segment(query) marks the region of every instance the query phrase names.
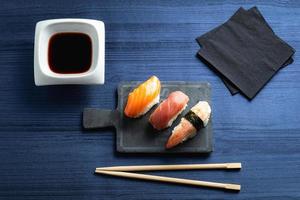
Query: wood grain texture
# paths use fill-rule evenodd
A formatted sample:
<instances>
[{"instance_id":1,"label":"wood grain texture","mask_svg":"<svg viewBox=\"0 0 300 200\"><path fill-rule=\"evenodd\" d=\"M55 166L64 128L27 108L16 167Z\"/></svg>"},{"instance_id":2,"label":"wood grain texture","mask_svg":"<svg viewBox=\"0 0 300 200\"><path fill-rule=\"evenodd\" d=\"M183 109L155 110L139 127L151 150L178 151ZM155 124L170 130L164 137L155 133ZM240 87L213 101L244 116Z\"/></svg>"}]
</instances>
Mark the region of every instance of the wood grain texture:
<instances>
[{"instance_id":1,"label":"wood grain texture","mask_svg":"<svg viewBox=\"0 0 300 200\"><path fill-rule=\"evenodd\" d=\"M195 38L215 27L229 18L238 7L243 6L247 9L256 4L276 33L297 50L300 46L300 5L299 1L234 1L203 1L199 0L183 1L142 0L128 1L97 1L93 0L81 1L77 0L71 1L26 1L1 1L0 14L0 109L0 199L74 199L209 199L257 199L261 200L300 199L300 114L300 66L298 52L294 56L294 63L280 71L255 98L251 103L239 95L232 97L218 77L196 58L195 54L199 48ZM214 152L208 156L171 155L167 156L146 155L122 155L115 153L115 138L113 129L105 129L101 131L86 132L81 129L81 113L84 107L95 107L113 109L116 105L116 87L120 81L144 80L154 73L162 80L209 81L212 86L212 106L214 117ZM106 84L102 86L61 86L35 87L33 79L33 47L35 23L40 20L63 17L93 18L103 20L106 25ZM171 185L99 176L92 174L96 166L197 163L215 163L219 162L243 162L243 170L238 172L222 171L152 172L152 174L210 181L239 183L244 187L240 193L231 193L200 188Z\"/></svg>"}]
</instances>

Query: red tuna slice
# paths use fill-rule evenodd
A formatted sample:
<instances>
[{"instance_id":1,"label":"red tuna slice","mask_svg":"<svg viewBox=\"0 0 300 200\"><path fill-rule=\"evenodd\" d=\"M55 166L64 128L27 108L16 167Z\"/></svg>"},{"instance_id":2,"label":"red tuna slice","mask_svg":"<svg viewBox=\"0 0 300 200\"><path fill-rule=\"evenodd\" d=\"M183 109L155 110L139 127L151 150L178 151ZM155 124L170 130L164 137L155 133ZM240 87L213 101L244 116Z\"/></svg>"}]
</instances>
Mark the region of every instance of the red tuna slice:
<instances>
[{"instance_id":1,"label":"red tuna slice","mask_svg":"<svg viewBox=\"0 0 300 200\"><path fill-rule=\"evenodd\" d=\"M161 130L166 128L170 126L177 117L185 108L189 100L189 98L187 95L180 91L175 91L171 93L170 93L167 99L164 100L155 110L151 115L149 121L154 128L158 130Z\"/></svg>"}]
</instances>

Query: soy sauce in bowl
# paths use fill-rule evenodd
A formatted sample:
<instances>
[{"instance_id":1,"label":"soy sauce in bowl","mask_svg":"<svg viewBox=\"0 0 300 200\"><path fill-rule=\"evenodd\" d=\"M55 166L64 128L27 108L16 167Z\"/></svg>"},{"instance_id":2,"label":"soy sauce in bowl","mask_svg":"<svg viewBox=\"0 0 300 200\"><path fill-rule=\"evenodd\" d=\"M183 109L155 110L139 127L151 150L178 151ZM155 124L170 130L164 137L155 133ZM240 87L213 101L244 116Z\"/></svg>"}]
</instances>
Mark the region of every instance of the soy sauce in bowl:
<instances>
[{"instance_id":1,"label":"soy sauce in bowl","mask_svg":"<svg viewBox=\"0 0 300 200\"><path fill-rule=\"evenodd\" d=\"M56 73L63 74L74 74L87 72L90 68L92 63L92 43L91 39L87 34L74 32L64 32L55 34L50 38L48 50L48 60L49 66L52 71Z\"/></svg>"}]
</instances>

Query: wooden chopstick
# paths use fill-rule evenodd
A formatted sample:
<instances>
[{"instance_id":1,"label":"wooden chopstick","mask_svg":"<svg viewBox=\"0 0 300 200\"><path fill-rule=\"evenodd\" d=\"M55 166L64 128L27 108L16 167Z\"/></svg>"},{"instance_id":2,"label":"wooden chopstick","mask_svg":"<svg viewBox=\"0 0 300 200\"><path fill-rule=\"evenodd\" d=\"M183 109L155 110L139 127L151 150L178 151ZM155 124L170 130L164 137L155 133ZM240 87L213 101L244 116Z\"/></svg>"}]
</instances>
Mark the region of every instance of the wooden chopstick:
<instances>
[{"instance_id":1,"label":"wooden chopstick","mask_svg":"<svg viewBox=\"0 0 300 200\"><path fill-rule=\"evenodd\" d=\"M97 170L106 171L148 171L167 170L184 170L203 169L241 169L241 163L218 163L216 164L191 164L171 165L154 165L126 166L120 166L106 167L102 167L96 168Z\"/></svg>"},{"instance_id":2,"label":"wooden chopstick","mask_svg":"<svg viewBox=\"0 0 300 200\"><path fill-rule=\"evenodd\" d=\"M115 171L106 171L98 170L96 169L95 173L109 175L123 177L130 178L147 180L164 182L180 184L191 185L205 187L217 188L222 189L232 190L239 191L241 188L241 186L237 184L222 183L193 180L188 179L176 178L160 176L142 174L125 172Z\"/></svg>"}]
</instances>

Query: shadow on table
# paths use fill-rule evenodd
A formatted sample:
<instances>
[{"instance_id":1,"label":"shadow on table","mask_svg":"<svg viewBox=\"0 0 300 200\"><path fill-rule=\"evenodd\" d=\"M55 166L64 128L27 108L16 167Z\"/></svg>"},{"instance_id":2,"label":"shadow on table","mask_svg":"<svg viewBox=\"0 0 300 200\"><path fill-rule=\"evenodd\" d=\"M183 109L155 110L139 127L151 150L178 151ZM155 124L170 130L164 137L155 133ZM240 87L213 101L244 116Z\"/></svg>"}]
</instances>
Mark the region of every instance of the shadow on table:
<instances>
[{"instance_id":1,"label":"shadow on table","mask_svg":"<svg viewBox=\"0 0 300 200\"><path fill-rule=\"evenodd\" d=\"M11 86L7 86L14 89L14 95L17 101L19 101L25 106L30 106L33 108L37 108L47 106L61 106L61 107L66 105L70 106L77 106L81 104L87 104L89 100L87 97L93 88L88 86L80 85L62 85L40 86L35 86L34 80L33 45L29 48L26 42L26 50L22 49L17 49L14 63L13 75L15 76L15 80Z\"/></svg>"}]
</instances>

